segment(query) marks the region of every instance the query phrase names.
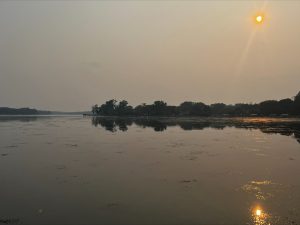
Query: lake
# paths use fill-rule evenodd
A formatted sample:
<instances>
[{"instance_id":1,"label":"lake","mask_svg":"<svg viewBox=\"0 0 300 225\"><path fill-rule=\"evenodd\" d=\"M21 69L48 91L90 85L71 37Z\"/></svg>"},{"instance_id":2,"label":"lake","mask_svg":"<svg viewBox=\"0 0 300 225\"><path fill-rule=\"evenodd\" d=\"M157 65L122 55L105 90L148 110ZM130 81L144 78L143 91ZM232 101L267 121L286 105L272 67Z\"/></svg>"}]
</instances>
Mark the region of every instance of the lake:
<instances>
[{"instance_id":1,"label":"lake","mask_svg":"<svg viewBox=\"0 0 300 225\"><path fill-rule=\"evenodd\" d=\"M70 116L10 117L0 117L0 224L160 224L300 224L300 119L242 118L227 118L223 119L211 118L114 118Z\"/></svg>"}]
</instances>

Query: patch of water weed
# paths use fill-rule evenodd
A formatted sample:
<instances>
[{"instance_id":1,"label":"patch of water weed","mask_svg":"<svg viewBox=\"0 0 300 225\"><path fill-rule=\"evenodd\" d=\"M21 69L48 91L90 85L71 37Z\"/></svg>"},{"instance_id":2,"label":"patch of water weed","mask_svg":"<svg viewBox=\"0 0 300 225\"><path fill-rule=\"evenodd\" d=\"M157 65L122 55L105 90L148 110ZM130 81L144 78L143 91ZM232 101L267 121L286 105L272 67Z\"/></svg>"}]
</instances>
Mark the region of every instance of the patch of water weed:
<instances>
[{"instance_id":1,"label":"patch of water weed","mask_svg":"<svg viewBox=\"0 0 300 225\"><path fill-rule=\"evenodd\" d=\"M189 180L187 179L183 179L185 180L181 180L180 183L190 183L197 182L197 179L193 179Z\"/></svg>"},{"instance_id":2,"label":"patch of water weed","mask_svg":"<svg viewBox=\"0 0 300 225\"><path fill-rule=\"evenodd\" d=\"M76 144L65 144L65 146L71 147L74 148L79 146Z\"/></svg>"},{"instance_id":3,"label":"patch of water weed","mask_svg":"<svg viewBox=\"0 0 300 225\"><path fill-rule=\"evenodd\" d=\"M0 216L0 224L19 224L20 222L21 221L17 218L1 218Z\"/></svg>"},{"instance_id":4,"label":"patch of water weed","mask_svg":"<svg viewBox=\"0 0 300 225\"><path fill-rule=\"evenodd\" d=\"M18 146L13 144L11 145L5 146L5 148L17 148Z\"/></svg>"}]
</instances>

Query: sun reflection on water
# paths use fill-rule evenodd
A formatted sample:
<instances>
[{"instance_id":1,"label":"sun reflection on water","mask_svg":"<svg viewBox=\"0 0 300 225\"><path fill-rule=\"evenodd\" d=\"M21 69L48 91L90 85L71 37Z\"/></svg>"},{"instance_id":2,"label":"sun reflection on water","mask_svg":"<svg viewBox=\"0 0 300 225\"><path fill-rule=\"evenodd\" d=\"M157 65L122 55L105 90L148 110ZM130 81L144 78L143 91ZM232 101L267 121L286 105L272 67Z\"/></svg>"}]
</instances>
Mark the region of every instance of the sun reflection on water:
<instances>
[{"instance_id":1,"label":"sun reflection on water","mask_svg":"<svg viewBox=\"0 0 300 225\"><path fill-rule=\"evenodd\" d=\"M261 215L261 209L257 209L256 211L256 215L259 216Z\"/></svg>"},{"instance_id":2,"label":"sun reflection on water","mask_svg":"<svg viewBox=\"0 0 300 225\"><path fill-rule=\"evenodd\" d=\"M268 225L272 224L270 222L271 218L270 214L269 214L264 210L263 210L261 206L256 206L252 211L252 215L251 215L253 222L254 225Z\"/></svg>"}]
</instances>

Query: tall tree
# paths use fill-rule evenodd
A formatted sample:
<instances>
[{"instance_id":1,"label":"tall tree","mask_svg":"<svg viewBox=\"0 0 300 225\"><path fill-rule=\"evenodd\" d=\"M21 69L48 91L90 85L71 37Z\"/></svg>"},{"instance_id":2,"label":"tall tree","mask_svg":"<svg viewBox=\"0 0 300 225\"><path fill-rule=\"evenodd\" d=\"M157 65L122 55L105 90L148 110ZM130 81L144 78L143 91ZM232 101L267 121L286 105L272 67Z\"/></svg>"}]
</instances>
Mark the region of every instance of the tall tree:
<instances>
[{"instance_id":1,"label":"tall tree","mask_svg":"<svg viewBox=\"0 0 300 225\"><path fill-rule=\"evenodd\" d=\"M300 92L297 92L299 93L295 96L294 101L294 111L298 116L300 113Z\"/></svg>"}]
</instances>

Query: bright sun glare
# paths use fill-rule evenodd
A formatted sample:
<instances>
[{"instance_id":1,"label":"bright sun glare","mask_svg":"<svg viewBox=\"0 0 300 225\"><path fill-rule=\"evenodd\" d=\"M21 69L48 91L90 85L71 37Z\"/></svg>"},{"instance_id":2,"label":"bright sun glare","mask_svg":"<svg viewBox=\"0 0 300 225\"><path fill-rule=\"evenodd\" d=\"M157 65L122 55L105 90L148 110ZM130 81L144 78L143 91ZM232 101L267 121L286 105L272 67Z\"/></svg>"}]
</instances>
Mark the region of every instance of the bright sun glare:
<instances>
[{"instance_id":1,"label":"bright sun glare","mask_svg":"<svg viewBox=\"0 0 300 225\"><path fill-rule=\"evenodd\" d=\"M256 19L257 22L262 22L262 16L257 16Z\"/></svg>"},{"instance_id":2,"label":"bright sun glare","mask_svg":"<svg viewBox=\"0 0 300 225\"><path fill-rule=\"evenodd\" d=\"M262 24L264 21L264 16L261 14L255 16L255 20L256 24Z\"/></svg>"}]
</instances>

